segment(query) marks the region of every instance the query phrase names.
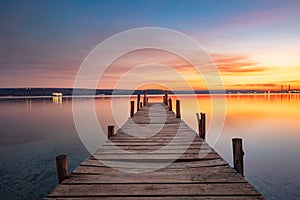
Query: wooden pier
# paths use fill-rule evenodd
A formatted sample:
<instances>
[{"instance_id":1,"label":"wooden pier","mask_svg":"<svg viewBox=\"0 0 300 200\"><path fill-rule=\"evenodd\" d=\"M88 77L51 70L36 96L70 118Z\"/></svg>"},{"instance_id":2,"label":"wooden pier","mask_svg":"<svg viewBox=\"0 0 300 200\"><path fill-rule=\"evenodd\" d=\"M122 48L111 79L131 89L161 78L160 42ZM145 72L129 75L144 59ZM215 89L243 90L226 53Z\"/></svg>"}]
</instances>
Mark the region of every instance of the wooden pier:
<instances>
[{"instance_id":1,"label":"wooden pier","mask_svg":"<svg viewBox=\"0 0 300 200\"><path fill-rule=\"evenodd\" d=\"M58 199L63 200L72 199L76 200L81 199L172 199L265 199L256 189L245 180L243 176L230 166L202 139L194 131L172 112L166 104L166 99L164 103L149 103L138 111L115 133L109 137L109 141L83 162L73 171L71 175L64 179L46 198L48 200ZM153 135L150 130L156 129L160 131ZM133 137L139 134L144 137ZM149 134L147 131L141 132L143 130L149 130ZM107 164L115 166L113 167L107 166ZM152 128L147 128L150 124Z\"/></svg>"}]
</instances>

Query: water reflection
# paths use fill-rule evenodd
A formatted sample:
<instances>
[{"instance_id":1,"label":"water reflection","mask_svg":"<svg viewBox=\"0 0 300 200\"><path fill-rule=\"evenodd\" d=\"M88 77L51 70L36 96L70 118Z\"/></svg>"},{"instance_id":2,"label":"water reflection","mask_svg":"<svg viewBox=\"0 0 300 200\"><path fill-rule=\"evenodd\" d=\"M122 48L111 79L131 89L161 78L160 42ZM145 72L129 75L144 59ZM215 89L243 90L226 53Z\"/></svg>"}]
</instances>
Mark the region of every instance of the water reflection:
<instances>
[{"instance_id":1,"label":"water reflection","mask_svg":"<svg viewBox=\"0 0 300 200\"><path fill-rule=\"evenodd\" d=\"M87 157L87 153L78 136L75 127L72 114L72 99L67 97L49 98L38 97L40 98L28 98L0 99L0 125L1 129L0 136L0 158L1 164L0 171L1 177L0 184L4 191L0 199L14 199L18 198L37 199L43 197L56 186L56 176L54 159L57 154L65 153L69 155L70 170L74 169L83 159ZM300 175L297 171L300 167L300 137L299 130L300 108L300 94L291 94L232 94L226 96L226 119L222 133L218 139L215 149L230 163L232 162L231 143L231 138L240 137L244 138L245 158L245 174L247 179L269 199L296 199L300 197ZM115 129L121 126L129 117L129 105L130 97L96 97L95 102L95 108L98 121L105 133L108 125L115 125ZM198 106L193 105L194 97L184 95L176 97L181 101L182 118L197 132L197 122L195 112L206 112L208 128L211 120L212 109L211 97L207 95L197 95ZM91 98L77 98L83 110L90 105ZM148 96L150 102L157 101L162 102L162 96ZM207 132L207 140L209 144L214 138L214 132ZM175 107L175 96L170 95L173 101L173 110ZM136 96L131 98L136 101Z\"/></svg>"},{"instance_id":2,"label":"water reflection","mask_svg":"<svg viewBox=\"0 0 300 200\"><path fill-rule=\"evenodd\" d=\"M52 98L52 102L55 104L62 104L63 100L63 97L61 96L53 96Z\"/></svg>"}]
</instances>

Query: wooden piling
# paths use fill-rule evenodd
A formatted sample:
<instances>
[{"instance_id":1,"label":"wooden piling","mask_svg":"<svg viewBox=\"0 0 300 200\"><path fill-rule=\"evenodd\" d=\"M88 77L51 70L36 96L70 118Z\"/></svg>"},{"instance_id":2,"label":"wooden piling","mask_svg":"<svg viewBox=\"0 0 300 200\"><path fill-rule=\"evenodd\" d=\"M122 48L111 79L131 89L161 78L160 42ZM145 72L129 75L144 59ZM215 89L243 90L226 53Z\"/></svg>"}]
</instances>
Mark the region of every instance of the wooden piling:
<instances>
[{"instance_id":1,"label":"wooden piling","mask_svg":"<svg viewBox=\"0 0 300 200\"><path fill-rule=\"evenodd\" d=\"M172 111L172 100L173 99L169 98L169 111Z\"/></svg>"},{"instance_id":2,"label":"wooden piling","mask_svg":"<svg viewBox=\"0 0 300 200\"><path fill-rule=\"evenodd\" d=\"M114 135L114 127L115 126L111 125L109 126L108 127L108 138L109 138Z\"/></svg>"},{"instance_id":3,"label":"wooden piling","mask_svg":"<svg viewBox=\"0 0 300 200\"><path fill-rule=\"evenodd\" d=\"M143 102L140 102L140 110L143 106Z\"/></svg>"},{"instance_id":4,"label":"wooden piling","mask_svg":"<svg viewBox=\"0 0 300 200\"><path fill-rule=\"evenodd\" d=\"M168 105L168 91L165 91L165 96L166 100L165 104Z\"/></svg>"},{"instance_id":5,"label":"wooden piling","mask_svg":"<svg viewBox=\"0 0 300 200\"><path fill-rule=\"evenodd\" d=\"M131 104L130 109L130 117L133 117L134 115L134 101L130 101L130 106Z\"/></svg>"},{"instance_id":6,"label":"wooden piling","mask_svg":"<svg viewBox=\"0 0 300 200\"><path fill-rule=\"evenodd\" d=\"M67 176L68 178L68 169L67 156L65 155L60 155L56 157L56 164L57 170L58 182L61 183Z\"/></svg>"},{"instance_id":7,"label":"wooden piling","mask_svg":"<svg viewBox=\"0 0 300 200\"><path fill-rule=\"evenodd\" d=\"M144 90L144 95L143 102L143 106L146 106L147 97L146 90Z\"/></svg>"},{"instance_id":8,"label":"wooden piling","mask_svg":"<svg viewBox=\"0 0 300 200\"><path fill-rule=\"evenodd\" d=\"M198 128L198 134L200 137L201 133L201 119L199 113L196 113L197 120Z\"/></svg>"},{"instance_id":9,"label":"wooden piling","mask_svg":"<svg viewBox=\"0 0 300 200\"><path fill-rule=\"evenodd\" d=\"M201 135L199 131L199 136L203 139L205 139L206 133L206 114L204 113L200 113L201 119Z\"/></svg>"},{"instance_id":10,"label":"wooden piling","mask_svg":"<svg viewBox=\"0 0 300 200\"><path fill-rule=\"evenodd\" d=\"M140 104L140 94L138 94L137 97L137 111L139 111L140 107L139 108Z\"/></svg>"},{"instance_id":11,"label":"wooden piling","mask_svg":"<svg viewBox=\"0 0 300 200\"><path fill-rule=\"evenodd\" d=\"M176 100L176 118L181 118L180 105L180 100Z\"/></svg>"},{"instance_id":12,"label":"wooden piling","mask_svg":"<svg viewBox=\"0 0 300 200\"><path fill-rule=\"evenodd\" d=\"M234 138L232 139L233 151L233 155L234 169L236 169L243 177L244 175L244 163L243 161L244 153L242 145L242 139L240 138Z\"/></svg>"},{"instance_id":13,"label":"wooden piling","mask_svg":"<svg viewBox=\"0 0 300 200\"><path fill-rule=\"evenodd\" d=\"M168 91L165 91L164 102L167 106L168 104Z\"/></svg>"},{"instance_id":14,"label":"wooden piling","mask_svg":"<svg viewBox=\"0 0 300 200\"><path fill-rule=\"evenodd\" d=\"M198 130L199 136L203 139L205 139L206 135L206 114L204 113L200 113L200 116L199 113L196 113L198 126Z\"/></svg>"}]
</instances>

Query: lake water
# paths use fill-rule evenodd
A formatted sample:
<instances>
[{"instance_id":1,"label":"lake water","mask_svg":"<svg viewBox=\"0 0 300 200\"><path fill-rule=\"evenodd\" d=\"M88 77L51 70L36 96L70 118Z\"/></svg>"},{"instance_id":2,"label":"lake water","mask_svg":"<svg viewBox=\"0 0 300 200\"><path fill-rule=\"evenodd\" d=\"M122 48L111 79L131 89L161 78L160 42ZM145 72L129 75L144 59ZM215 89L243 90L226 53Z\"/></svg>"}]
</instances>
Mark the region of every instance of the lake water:
<instances>
[{"instance_id":1,"label":"lake water","mask_svg":"<svg viewBox=\"0 0 300 200\"><path fill-rule=\"evenodd\" d=\"M75 127L72 110L72 101L71 97L58 98L0 98L0 158L1 162L0 169L0 199L41 199L54 189L57 184L55 161L55 156L61 154L68 154L69 170L74 170L89 154L80 140ZM209 130L207 134L207 140L228 163L232 164L231 138L236 137L243 137L245 156L245 178L269 199L300 199L300 174L298 170L300 166L300 94L276 94L250 95L226 95L226 116L224 126L219 136ZM96 117L104 131L108 125L115 124L118 128L126 121L129 115L129 97L96 97L95 102ZM178 96L181 101L182 117L190 126L196 130L197 125L195 113L200 111L207 113L208 128L213 116L217 118L222 118L222 113L212 111L213 104L209 95L187 96ZM76 100L83 110L91 105L91 98L77 98ZM161 101L161 97L149 97L149 101ZM221 104L221 97L216 97L218 104L219 98Z\"/></svg>"}]
</instances>

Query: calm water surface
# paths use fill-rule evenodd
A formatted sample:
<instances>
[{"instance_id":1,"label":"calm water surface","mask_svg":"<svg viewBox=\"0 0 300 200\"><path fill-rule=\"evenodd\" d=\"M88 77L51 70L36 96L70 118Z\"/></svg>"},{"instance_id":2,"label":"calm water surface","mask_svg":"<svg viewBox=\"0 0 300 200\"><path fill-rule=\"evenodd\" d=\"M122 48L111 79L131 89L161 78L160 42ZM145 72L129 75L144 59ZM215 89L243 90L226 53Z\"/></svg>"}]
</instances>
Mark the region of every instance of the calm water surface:
<instances>
[{"instance_id":1,"label":"calm water surface","mask_svg":"<svg viewBox=\"0 0 300 200\"><path fill-rule=\"evenodd\" d=\"M1 162L0 169L0 199L41 199L54 189L57 184L55 162L55 156L59 154L67 154L69 159L69 171L74 170L89 154L82 143L75 128L72 112L72 98L11 98L7 99L1 98L0 103L0 158ZM207 140L223 157L227 162L232 163L231 139L236 136L244 138L245 162L245 178L269 199L300 199L300 174L298 170L300 166L300 95L293 94L275 95L226 95L226 117L223 130L217 139L215 133L208 132ZM118 127L127 120L129 111L128 97L97 97L95 107L99 123L105 131L108 124L114 124ZM189 96L180 96L182 104L182 117L195 131L197 127L195 113L200 111L207 113L209 125L213 113L211 100L208 95L198 95L196 99L199 105L195 104L195 97ZM90 106L91 98L81 98L77 100L83 108ZM161 97L150 97L150 101L161 101ZM220 117L218 113L214 113L215 117ZM111 104L114 109L111 112Z\"/></svg>"}]
</instances>

